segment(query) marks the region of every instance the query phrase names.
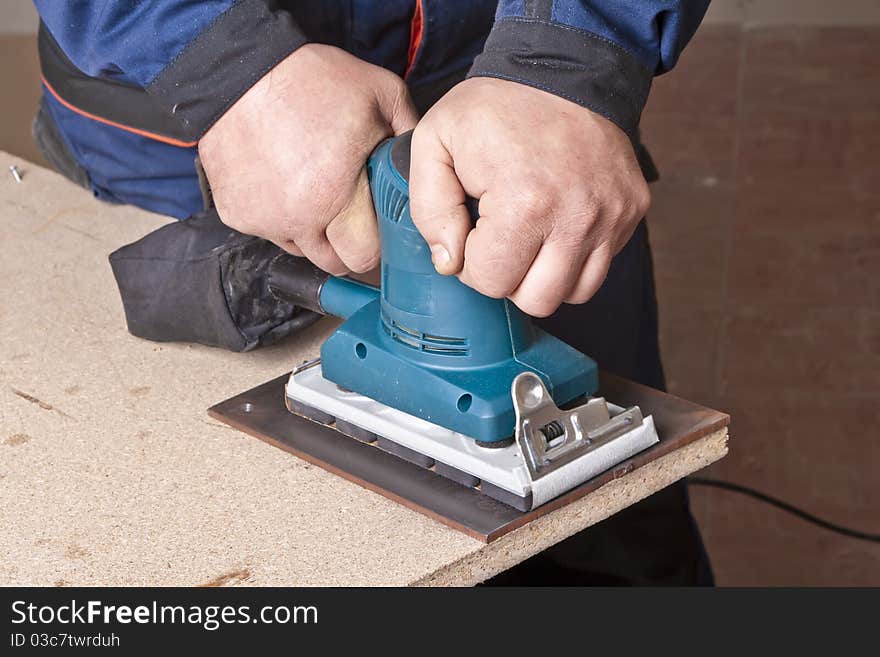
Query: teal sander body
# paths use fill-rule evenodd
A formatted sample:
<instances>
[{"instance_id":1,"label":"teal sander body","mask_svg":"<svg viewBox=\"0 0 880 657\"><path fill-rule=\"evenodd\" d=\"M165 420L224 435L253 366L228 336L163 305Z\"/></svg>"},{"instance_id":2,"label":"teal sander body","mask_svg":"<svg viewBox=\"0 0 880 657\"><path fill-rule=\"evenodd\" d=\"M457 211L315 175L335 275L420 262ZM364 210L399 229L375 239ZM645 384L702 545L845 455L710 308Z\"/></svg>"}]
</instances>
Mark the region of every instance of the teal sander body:
<instances>
[{"instance_id":1,"label":"teal sander body","mask_svg":"<svg viewBox=\"0 0 880 657\"><path fill-rule=\"evenodd\" d=\"M536 450L512 444L524 409L517 409L514 381L531 381L531 388L561 414L558 408L594 394L598 386L597 365L592 359L532 324L531 319L508 300L487 297L460 282L456 277L439 275L433 266L429 247L411 220L408 189L411 133L382 142L368 160L367 169L381 237L381 287L377 288L345 278L332 277L293 256L270 269L270 285L277 295L323 313L345 319L323 344L320 355L321 378L352 397L344 402L353 407L363 403L356 396L376 403L380 415L391 409L429 424L422 433L441 429L474 446L463 445L463 451L487 452L486 447L508 448L524 459L522 452ZM587 441L587 431L575 420L543 423L543 451L557 446L554 440L572 444ZM351 418L339 423L339 400L323 404L334 406L303 415L348 428ZM295 411L303 405L321 403L319 399L296 399L295 372L288 387L288 405ZM532 476L539 473L542 458L548 464L547 455L533 460ZM466 482L485 480L485 476L472 472ZM521 403L535 396L526 391ZM614 427L614 437L622 433L621 427ZM640 413L630 421L643 422ZM607 413L600 424L612 419Z\"/></svg>"},{"instance_id":2,"label":"teal sander body","mask_svg":"<svg viewBox=\"0 0 880 657\"><path fill-rule=\"evenodd\" d=\"M408 194L408 138L383 142L370 159L367 167L381 236L381 292L371 294L363 292L366 287L329 279L320 292L321 306L330 313L347 319L325 343L320 351L324 377L343 387L486 443L508 440L513 437L515 417L510 391L511 380L524 371L536 372L559 405L596 391L598 383L596 362L532 324L528 317L507 300L487 297L460 282L456 277L439 275L432 264L430 250L411 219Z\"/></svg>"}]
</instances>

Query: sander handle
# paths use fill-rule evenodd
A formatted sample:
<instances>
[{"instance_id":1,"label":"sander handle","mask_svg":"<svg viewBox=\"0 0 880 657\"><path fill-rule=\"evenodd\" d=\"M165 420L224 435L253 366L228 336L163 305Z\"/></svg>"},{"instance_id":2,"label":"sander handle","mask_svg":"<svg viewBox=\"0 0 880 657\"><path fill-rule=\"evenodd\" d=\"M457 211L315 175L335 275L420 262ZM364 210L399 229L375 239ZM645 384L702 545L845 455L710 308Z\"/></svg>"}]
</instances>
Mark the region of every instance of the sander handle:
<instances>
[{"instance_id":1,"label":"sander handle","mask_svg":"<svg viewBox=\"0 0 880 657\"><path fill-rule=\"evenodd\" d=\"M270 293L280 300L291 302L296 305L321 314L328 314L321 304L320 299L321 290L330 275L320 269L305 258L281 253L270 262L267 272L267 283Z\"/></svg>"},{"instance_id":2,"label":"sander handle","mask_svg":"<svg viewBox=\"0 0 880 657\"><path fill-rule=\"evenodd\" d=\"M376 287L351 279L332 276L319 268L305 258L284 253L277 256L270 263L267 272L267 283L270 293L277 298L324 315L332 315L345 319L365 305L379 298L380 292Z\"/></svg>"},{"instance_id":3,"label":"sander handle","mask_svg":"<svg viewBox=\"0 0 880 657\"><path fill-rule=\"evenodd\" d=\"M277 298L318 313L346 318L368 303L378 298L381 293L376 287L346 278L335 277L323 271L306 259L288 254L280 254L270 263L267 276L269 290ZM410 168L412 130L380 143L370 157L370 163L387 142L391 140L390 160L397 174L408 184ZM478 200L467 196L466 203L474 223L478 217ZM378 206L376 212L378 217L381 210Z\"/></svg>"},{"instance_id":4,"label":"sander handle","mask_svg":"<svg viewBox=\"0 0 880 657\"><path fill-rule=\"evenodd\" d=\"M334 277L319 268L306 259L288 254L281 254L272 260L268 269L267 278L269 291L277 298L324 315L333 315L346 318L366 303L379 296L379 290L371 286L348 279ZM409 176L412 130L393 139L392 158L394 165L402 177L407 181ZM375 154L387 140L383 140L374 151Z\"/></svg>"}]
</instances>

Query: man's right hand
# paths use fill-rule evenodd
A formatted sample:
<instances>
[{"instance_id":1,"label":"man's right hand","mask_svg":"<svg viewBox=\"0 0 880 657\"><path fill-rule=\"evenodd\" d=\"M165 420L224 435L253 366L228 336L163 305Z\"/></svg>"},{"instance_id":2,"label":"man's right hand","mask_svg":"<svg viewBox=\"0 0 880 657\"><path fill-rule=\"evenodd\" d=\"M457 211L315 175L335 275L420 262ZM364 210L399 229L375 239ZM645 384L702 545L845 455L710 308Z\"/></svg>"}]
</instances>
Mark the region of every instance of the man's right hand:
<instances>
[{"instance_id":1,"label":"man's right hand","mask_svg":"<svg viewBox=\"0 0 880 657\"><path fill-rule=\"evenodd\" d=\"M199 144L199 154L211 185L214 201L222 221L236 230L268 239L295 255L302 255L332 275L369 271L379 263L380 249L378 230L365 169L367 159L380 140L413 128L418 118L403 81L391 71L364 62L336 47L308 43L287 57L246 92L205 134Z\"/></svg>"}]
</instances>

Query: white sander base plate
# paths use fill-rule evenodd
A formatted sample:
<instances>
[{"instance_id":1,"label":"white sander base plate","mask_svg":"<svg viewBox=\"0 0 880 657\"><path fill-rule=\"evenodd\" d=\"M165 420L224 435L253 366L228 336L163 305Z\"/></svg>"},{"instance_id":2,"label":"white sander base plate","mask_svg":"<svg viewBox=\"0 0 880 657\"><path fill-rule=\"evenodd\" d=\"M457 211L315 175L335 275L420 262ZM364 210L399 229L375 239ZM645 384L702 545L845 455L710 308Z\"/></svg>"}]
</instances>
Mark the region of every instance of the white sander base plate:
<instances>
[{"instance_id":1,"label":"white sander base plate","mask_svg":"<svg viewBox=\"0 0 880 657\"><path fill-rule=\"evenodd\" d=\"M586 453L572 462L534 480L530 476L517 443L501 448L482 448L471 438L387 406L357 393L346 391L324 378L319 363L292 373L286 385L286 394L288 398L351 424L394 443L491 484L523 499L531 498L531 508L535 508L613 467L658 442L658 438L652 416L645 417L641 425ZM608 407L613 417L625 410L610 403Z\"/></svg>"}]
</instances>

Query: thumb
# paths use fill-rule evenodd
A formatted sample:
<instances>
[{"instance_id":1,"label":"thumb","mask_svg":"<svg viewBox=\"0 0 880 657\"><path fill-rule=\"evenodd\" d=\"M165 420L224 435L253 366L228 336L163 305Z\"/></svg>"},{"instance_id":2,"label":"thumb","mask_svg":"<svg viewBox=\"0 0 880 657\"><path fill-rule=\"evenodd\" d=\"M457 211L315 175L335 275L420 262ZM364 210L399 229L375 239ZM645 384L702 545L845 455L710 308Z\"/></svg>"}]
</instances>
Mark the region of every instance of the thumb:
<instances>
[{"instance_id":1,"label":"thumb","mask_svg":"<svg viewBox=\"0 0 880 657\"><path fill-rule=\"evenodd\" d=\"M325 232L328 240L336 253L350 271L361 273L369 271L378 264L380 255L380 244L376 216L372 201L366 169L362 169L349 203L327 226Z\"/></svg>"},{"instance_id":2,"label":"thumb","mask_svg":"<svg viewBox=\"0 0 880 657\"><path fill-rule=\"evenodd\" d=\"M391 115L389 124L395 135L399 135L410 130L414 129L419 119L418 113L408 93L406 92L395 107Z\"/></svg>"},{"instance_id":3,"label":"thumb","mask_svg":"<svg viewBox=\"0 0 880 657\"><path fill-rule=\"evenodd\" d=\"M395 136L414 128L419 120L419 116L411 98L405 82L393 73L386 76L386 83L379 86L377 97L380 112Z\"/></svg>"},{"instance_id":4,"label":"thumb","mask_svg":"<svg viewBox=\"0 0 880 657\"><path fill-rule=\"evenodd\" d=\"M473 226L472 220L466 205L466 194L455 172L452 158L436 133L429 127L418 126L413 135L410 170L410 208L413 221L431 249L433 263L438 273L445 275L456 275L463 269L465 241Z\"/></svg>"}]
</instances>

